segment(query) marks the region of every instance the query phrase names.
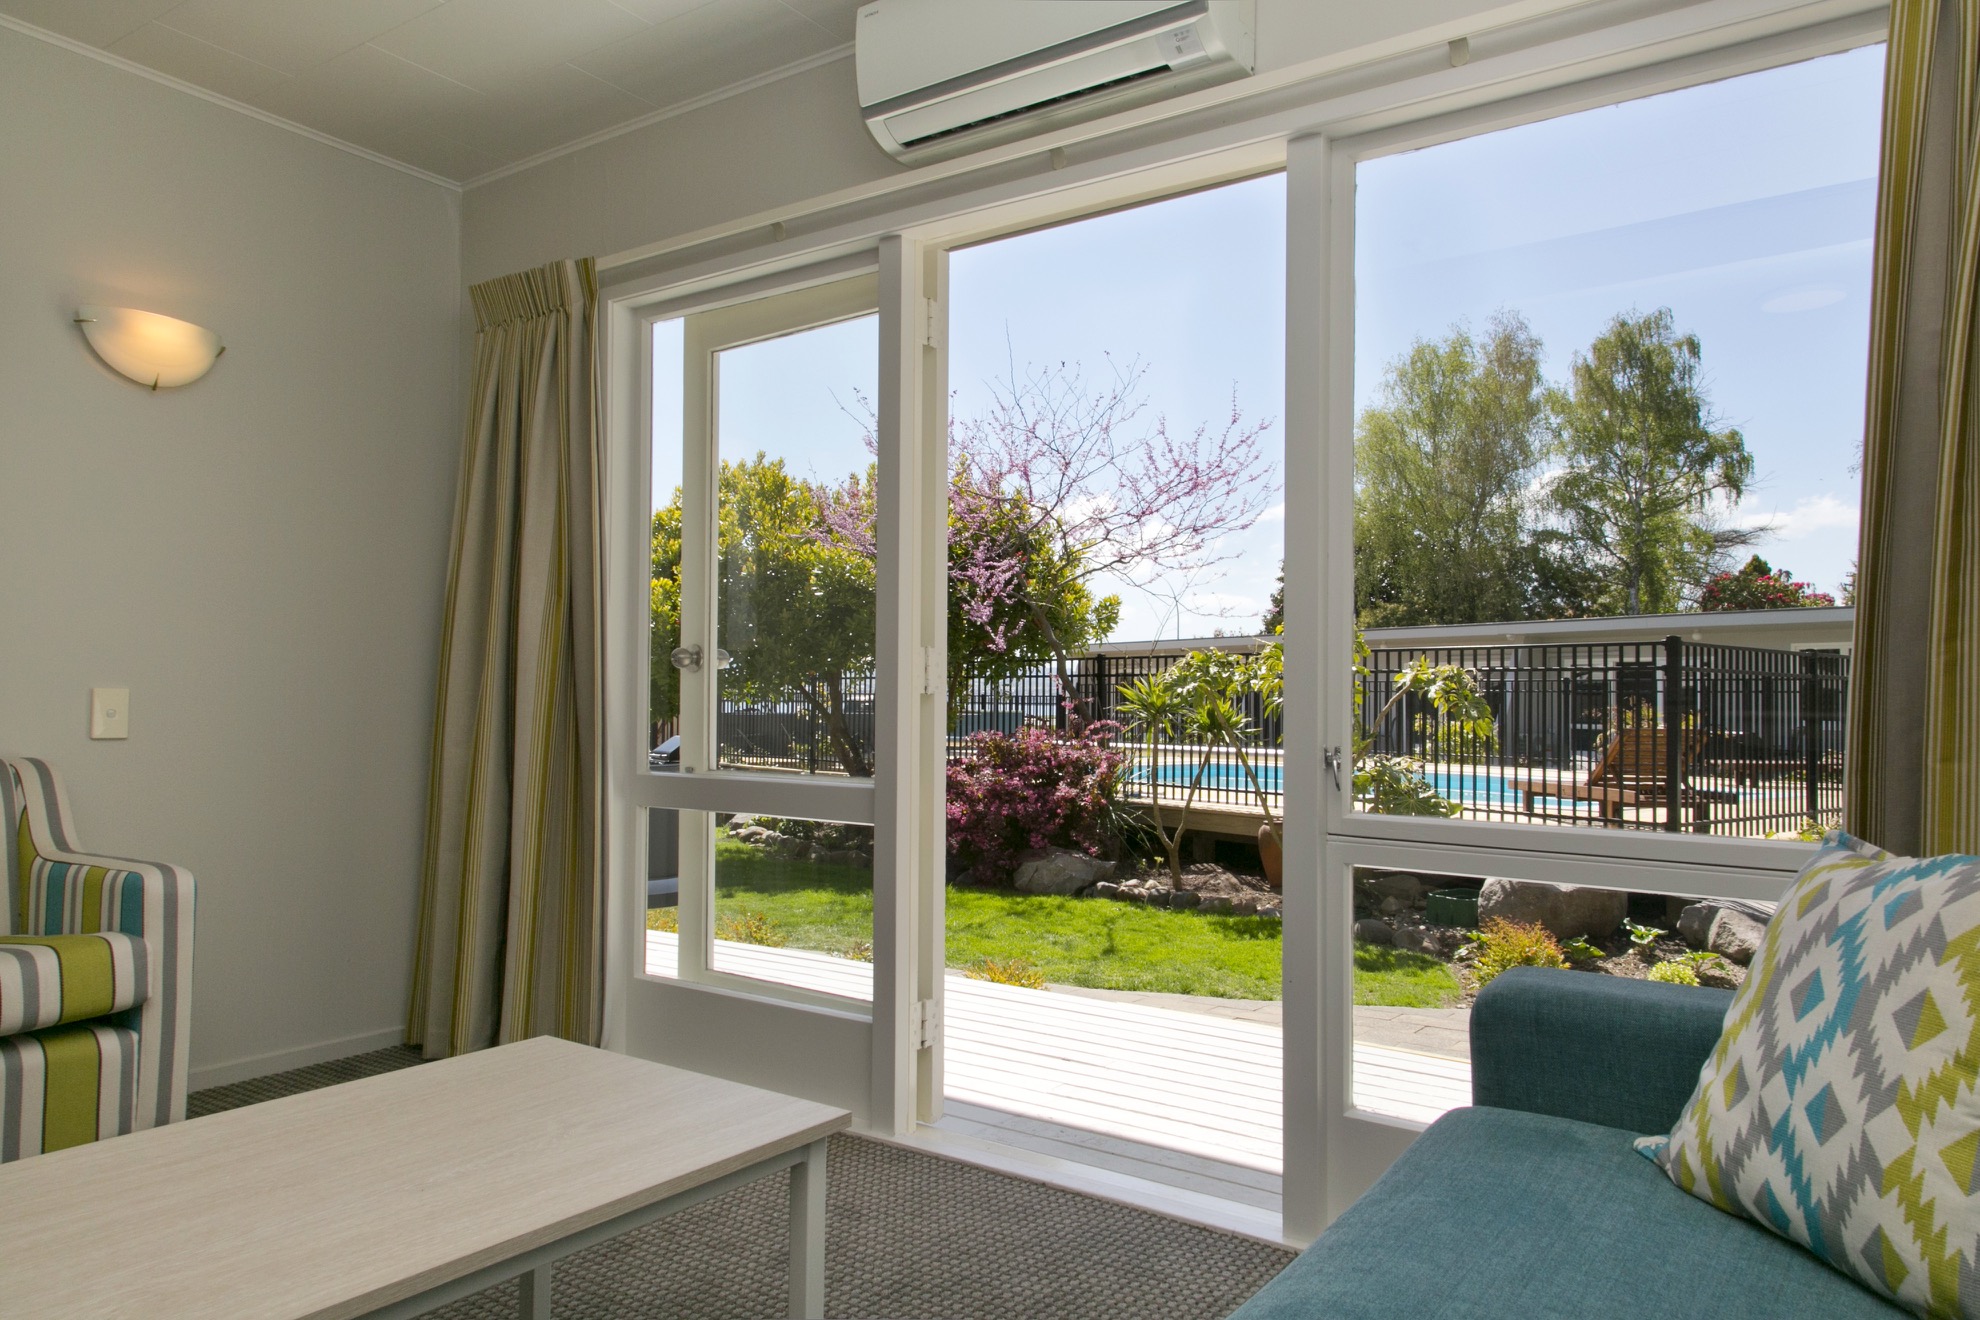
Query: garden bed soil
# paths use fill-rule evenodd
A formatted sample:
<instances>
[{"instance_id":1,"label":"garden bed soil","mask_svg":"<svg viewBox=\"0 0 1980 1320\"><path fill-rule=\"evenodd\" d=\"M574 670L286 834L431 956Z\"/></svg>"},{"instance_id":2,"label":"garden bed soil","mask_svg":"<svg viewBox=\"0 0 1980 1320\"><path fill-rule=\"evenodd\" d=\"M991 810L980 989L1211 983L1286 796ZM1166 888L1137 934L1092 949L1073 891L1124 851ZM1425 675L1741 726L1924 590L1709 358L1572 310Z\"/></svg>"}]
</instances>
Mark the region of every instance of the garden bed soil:
<instances>
[{"instance_id":1,"label":"garden bed soil","mask_svg":"<svg viewBox=\"0 0 1980 1320\"><path fill-rule=\"evenodd\" d=\"M1247 915L1279 916L1283 896L1272 888L1262 872L1236 870L1218 862L1195 862L1185 866L1179 883L1162 862L1133 865L1124 863L1113 884L1096 887L1102 896L1159 906L1188 907Z\"/></svg>"},{"instance_id":2,"label":"garden bed soil","mask_svg":"<svg viewBox=\"0 0 1980 1320\"><path fill-rule=\"evenodd\" d=\"M1425 898L1433 887L1476 888L1482 881L1458 879L1429 880L1406 873L1364 872L1356 877L1354 912L1358 928L1367 929L1366 923L1379 923L1388 932L1372 931L1376 943L1388 943L1405 952L1426 955L1449 965L1463 988L1466 1004L1475 998L1479 988L1470 966L1476 949L1471 928L1430 924L1425 916ZM1645 980L1656 965L1692 954L1690 945L1674 933L1657 940L1648 950L1634 943L1624 928L1604 938L1587 941L1599 952L1599 957L1568 961L1571 970ZM1693 965L1700 985L1734 990L1744 984L1748 969L1723 957ZM1647 911L1652 900L1645 900L1645 917L1663 915Z\"/></svg>"}]
</instances>

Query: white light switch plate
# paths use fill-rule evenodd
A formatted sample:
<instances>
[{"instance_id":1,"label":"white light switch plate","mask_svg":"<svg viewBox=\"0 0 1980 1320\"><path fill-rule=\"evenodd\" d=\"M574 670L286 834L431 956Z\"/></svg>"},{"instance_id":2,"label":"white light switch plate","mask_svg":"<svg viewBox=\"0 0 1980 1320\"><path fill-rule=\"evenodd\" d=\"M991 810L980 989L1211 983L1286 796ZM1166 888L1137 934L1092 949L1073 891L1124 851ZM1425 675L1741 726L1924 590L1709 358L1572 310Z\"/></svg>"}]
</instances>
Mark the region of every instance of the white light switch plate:
<instances>
[{"instance_id":1,"label":"white light switch plate","mask_svg":"<svg viewBox=\"0 0 1980 1320\"><path fill-rule=\"evenodd\" d=\"M128 711L129 688L96 687L91 689L90 738L95 739L126 739L129 735Z\"/></svg>"}]
</instances>

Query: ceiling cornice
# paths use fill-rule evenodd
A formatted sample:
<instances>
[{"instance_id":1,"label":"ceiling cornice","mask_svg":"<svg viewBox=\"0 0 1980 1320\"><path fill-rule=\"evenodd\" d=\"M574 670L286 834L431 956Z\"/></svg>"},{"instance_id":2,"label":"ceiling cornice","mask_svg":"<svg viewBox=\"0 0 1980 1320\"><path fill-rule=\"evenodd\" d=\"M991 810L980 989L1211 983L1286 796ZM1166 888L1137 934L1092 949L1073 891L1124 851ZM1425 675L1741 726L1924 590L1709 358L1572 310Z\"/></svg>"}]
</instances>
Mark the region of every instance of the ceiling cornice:
<instances>
[{"instance_id":1,"label":"ceiling cornice","mask_svg":"<svg viewBox=\"0 0 1980 1320\"><path fill-rule=\"evenodd\" d=\"M547 162L654 124L692 112L776 82L849 57L854 53L853 43L846 43L716 90L682 103L657 110L471 178L460 186L471 189L529 169Z\"/></svg>"},{"instance_id":2,"label":"ceiling cornice","mask_svg":"<svg viewBox=\"0 0 1980 1320\"><path fill-rule=\"evenodd\" d=\"M164 73L121 56L0 12L0 26L225 108L455 192L486 184L665 120L677 117L852 56L853 44L846 43L672 106L666 107L535 154L464 181L452 179Z\"/></svg>"},{"instance_id":3,"label":"ceiling cornice","mask_svg":"<svg viewBox=\"0 0 1980 1320\"><path fill-rule=\"evenodd\" d=\"M0 12L1 26L214 104L458 193L461 183L242 102L163 73L110 52L39 27Z\"/></svg>"}]
</instances>

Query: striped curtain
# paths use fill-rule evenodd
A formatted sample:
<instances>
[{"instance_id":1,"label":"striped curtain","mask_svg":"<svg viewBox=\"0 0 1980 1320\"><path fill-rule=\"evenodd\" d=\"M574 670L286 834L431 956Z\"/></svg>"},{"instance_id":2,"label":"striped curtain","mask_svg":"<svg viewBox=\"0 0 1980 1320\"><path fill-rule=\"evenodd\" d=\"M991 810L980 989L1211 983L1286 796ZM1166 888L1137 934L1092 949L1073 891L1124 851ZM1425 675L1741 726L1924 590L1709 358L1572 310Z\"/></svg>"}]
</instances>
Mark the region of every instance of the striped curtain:
<instances>
[{"instance_id":1,"label":"striped curtain","mask_svg":"<svg viewBox=\"0 0 1980 1320\"><path fill-rule=\"evenodd\" d=\"M422 899L407 1040L435 1058L546 1033L597 1044L602 994L602 882L599 646L600 502L594 342L597 304L595 267L589 260L562 262L472 287L477 326L473 383L453 532L432 747Z\"/></svg>"},{"instance_id":2,"label":"striped curtain","mask_svg":"<svg viewBox=\"0 0 1980 1320\"><path fill-rule=\"evenodd\" d=\"M1980 434L1980 325L1980 0L1894 0L1889 44L1873 297L1857 618L1848 744L1846 822L1853 833L1901 853L1980 852Z\"/></svg>"}]
</instances>

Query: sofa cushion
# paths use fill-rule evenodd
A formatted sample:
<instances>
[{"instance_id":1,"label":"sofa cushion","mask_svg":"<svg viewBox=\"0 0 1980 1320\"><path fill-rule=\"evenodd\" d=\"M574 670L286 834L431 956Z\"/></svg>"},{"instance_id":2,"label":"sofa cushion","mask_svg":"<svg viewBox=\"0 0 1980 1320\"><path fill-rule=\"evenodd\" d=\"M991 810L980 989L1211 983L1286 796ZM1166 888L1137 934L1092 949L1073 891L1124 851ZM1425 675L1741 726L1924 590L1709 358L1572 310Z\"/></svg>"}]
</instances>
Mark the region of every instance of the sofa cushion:
<instances>
[{"instance_id":1,"label":"sofa cushion","mask_svg":"<svg viewBox=\"0 0 1980 1320\"><path fill-rule=\"evenodd\" d=\"M1722 1036L1669 1140L1639 1141L1682 1188L1726 1211L1748 1216L1871 1286L1922 1312L1980 1318L1980 1155L1980 857L1897 858L1837 831L1810 860L1766 928L1745 983L1728 1009Z\"/></svg>"},{"instance_id":2,"label":"sofa cushion","mask_svg":"<svg viewBox=\"0 0 1980 1320\"><path fill-rule=\"evenodd\" d=\"M137 1031L99 1021L0 1038L0 1162L83 1144L134 1130L136 1109L139 1038Z\"/></svg>"},{"instance_id":3,"label":"sofa cushion","mask_svg":"<svg viewBox=\"0 0 1980 1320\"><path fill-rule=\"evenodd\" d=\"M147 988L146 947L142 939L114 931L88 934L37 937L0 936L0 1037L93 1019L135 1007L145 1000Z\"/></svg>"},{"instance_id":4,"label":"sofa cushion","mask_svg":"<svg viewBox=\"0 0 1980 1320\"><path fill-rule=\"evenodd\" d=\"M1632 1148L1634 1134L1569 1119L1482 1107L1455 1110L1434 1124L1316 1243L1231 1318L1246 1320L1469 1320L1486 1317L1548 1320L1624 1314L1635 1320L1767 1319L1885 1320L1906 1314L1780 1238L1684 1194Z\"/></svg>"}]
</instances>

